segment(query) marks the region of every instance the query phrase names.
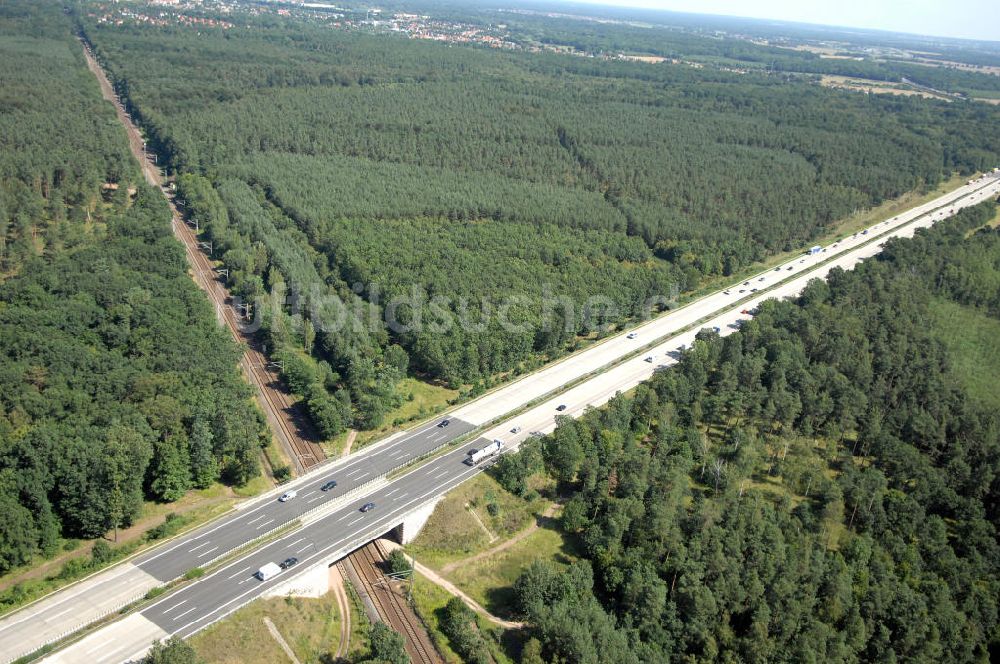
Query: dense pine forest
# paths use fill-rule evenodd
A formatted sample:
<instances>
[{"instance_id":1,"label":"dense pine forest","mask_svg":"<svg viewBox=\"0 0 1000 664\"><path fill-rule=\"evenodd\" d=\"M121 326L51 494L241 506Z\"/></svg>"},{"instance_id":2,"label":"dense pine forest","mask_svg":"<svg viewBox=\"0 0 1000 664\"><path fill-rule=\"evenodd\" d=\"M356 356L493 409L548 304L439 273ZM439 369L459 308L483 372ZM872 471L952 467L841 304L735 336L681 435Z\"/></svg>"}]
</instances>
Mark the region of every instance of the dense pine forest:
<instances>
[{"instance_id":1,"label":"dense pine forest","mask_svg":"<svg viewBox=\"0 0 1000 664\"><path fill-rule=\"evenodd\" d=\"M407 371L457 387L480 383L558 355L583 335L642 316L651 297L662 301L774 254L806 246L840 218L911 190L934 185L955 171L967 173L994 166L1000 154L1000 110L986 105L840 93L776 70L660 65L461 47L329 29L321 22L226 13L227 27L199 28L102 21L100 11L81 14L83 29L170 172L238 296L251 300L268 295L263 321L274 355L280 357L322 431L333 434L348 426L376 427L400 401L394 385ZM441 330L430 325L372 326L391 300L413 295L428 319L467 320ZM646 29L643 38L692 49L720 49L719 40ZM628 41L636 30L554 23L555 38L575 25L585 41L595 29ZM507 312L516 330L483 315L484 306L518 297ZM598 294L613 305L596 313L581 304ZM540 303L546 295L578 304L545 309Z\"/></svg>"},{"instance_id":2,"label":"dense pine forest","mask_svg":"<svg viewBox=\"0 0 1000 664\"><path fill-rule=\"evenodd\" d=\"M850 272L836 271L827 282L814 281L796 301L767 301L754 319L724 339L707 330L673 369L578 421L565 418L553 435L499 464L495 474L510 490L525 493L527 476L542 469L557 479L566 502L561 522L582 556L565 568L537 561L514 585L516 611L531 622L533 636L522 662L812 661L835 662L986 662L1000 649L998 606L1000 595L1000 416L953 369L960 358L948 350L930 322L941 305L1000 321L1000 230L981 227L996 214L996 205L989 201L909 240L892 240L883 254ZM987 358L987 373L1000 371L1000 357Z\"/></svg>"},{"instance_id":3,"label":"dense pine forest","mask_svg":"<svg viewBox=\"0 0 1000 664\"><path fill-rule=\"evenodd\" d=\"M61 538L95 538L136 521L146 500L175 501L192 487L206 487L220 479L238 485L258 474L263 424L236 369L239 350L218 324L206 299L189 278L182 249L170 232L170 213L161 193L143 184L112 106L101 98L96 80L86 66L72 21L57 6L18 1L0 7L0 341L0 573L57 551Z\"/></svg>"}]
</instances>

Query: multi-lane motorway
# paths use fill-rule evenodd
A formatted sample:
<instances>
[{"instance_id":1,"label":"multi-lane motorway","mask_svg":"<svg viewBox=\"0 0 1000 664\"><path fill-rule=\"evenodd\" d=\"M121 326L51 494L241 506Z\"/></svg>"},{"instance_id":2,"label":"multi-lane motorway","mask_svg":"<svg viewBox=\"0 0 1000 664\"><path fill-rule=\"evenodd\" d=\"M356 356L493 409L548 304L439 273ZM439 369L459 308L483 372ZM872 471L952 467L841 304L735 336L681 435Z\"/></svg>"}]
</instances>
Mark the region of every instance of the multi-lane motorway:
<instances>
[{"instance_id":1,"label":"multi-lane motorway","mask_svg":"<svg viewBox=\"0 0 1000 664\"><path fill-rule=\"evenodd\" d=\"M445 492L478 471L461 464L470 443L390 482L372 480L489 422L500 422L482 434L485 440L503 437L512 447L531 432L552 430L556 405L567 405L564 414L575 415L646 379L657 367L671 364L669 353L683 343L689 343L700 326L717 326L725 332L761 299L796 294L810 278L823 276L834 264L846 268L878 251L884 234L907 235L965 205L975 204L1000 190L997 179L991 176L841 241L814 255L803 256L644 324L628 335L622 334L477 399L448 415L449 425L441 428L436 420L367 449L344 462L330 463L294 484L299 496L283 504L270 495L179 540L51 597L0 622L0 652L12 658L32 650L86 618L91 601L104 608L115 598L133 599L153 587L218 558L254 538L323 507L323 517L298 528L114 626L98 631L60 654L58 661L116 661L132 655L140 644L169 633L190 634L264 592L273 582L252 581L250 574L261 564L297 555L301 569L318 559L327 558L399 523L400 516L427 499ZM377 508L366 514L357 511L361 503L375 501ZM536 405L504 422L503 417L535 401ZM339 484L325 493L319 488L331 478ZM579 384L559 394L559 388L575 382ZM516 425L522 430L515 435L509 432ZM642 349L633 359L622 360Z\"/></svg>"}]
</instances>

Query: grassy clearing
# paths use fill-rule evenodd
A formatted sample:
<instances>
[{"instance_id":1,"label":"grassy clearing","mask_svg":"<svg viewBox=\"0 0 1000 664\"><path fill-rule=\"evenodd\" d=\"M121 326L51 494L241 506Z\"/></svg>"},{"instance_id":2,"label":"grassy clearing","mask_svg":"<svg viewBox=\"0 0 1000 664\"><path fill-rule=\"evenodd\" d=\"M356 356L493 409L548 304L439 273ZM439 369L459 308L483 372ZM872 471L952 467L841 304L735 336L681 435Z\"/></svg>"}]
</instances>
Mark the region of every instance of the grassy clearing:
<instances>
[{"instance_id":1,"label":"grassy clearing","mask_svg":"<svg viewBox=\"0 0 1000 664\"><path fill-rule=\"evenodd\" d=\"M451 389L407 376L400 382L397 389L404 399L402 405L388 413L385 418L386 425L369 431L359 432L354 448L358 449L393 432L410 423L424 419L447 408L459 395L459 390Z\"/></svg>"},{"instance_id":2,"label":"grassy clearing","mask_svg":"<svg viewBox=\"0 0 1000 664\"><path fill-rule=\"evenodd\" d=\"M408 548L421 562L436 569L493 547L530 525L534 517L544 511L551 502L540 496L529 502L506 491L489 475L481 474L452 491L439 503L422 532ZM474 510L487 529L499 539L493 541L469 510ZM491 513L490 504L496 505L495 514Z\"/></svg>"},{"instance_id":3,"label":"grassy clearing","mask_svg":"<svg viewBox=\"0 0 1000 664\"><path fill-rule=\"evenodd\" d=\"M986 226L992 228L1000 227L1000 206L998 206L996 212L995 216L991 220L986 223Z\"/></svg>"},{"instance_id":4,"label":"grassy clearing","mask_svg":"<svg viewBox=\"0 0 1000 664\"><path fill-rule=\"evenodd\" d=\"M287 656L272 636L263 621L264 617L269 617L300 661L306 663L327 661L338 645L340 620L333 593L318 599L300 598L278 598L256 601L193 637L190 642L200 656L210 663L241 664L272 664L289 661Z\"/></svg>"},{"instance_id":5,"label":"grassy clearing","mask_svg":"<svg viewBox=\"0 0 1000 664\"><path fill-rule=\"evenodd\" d=\"M506 618L511 618L512 585L521 573L535 560L547 560L560 564L569 564L577 557L564 535L550 519L543 519L543 525L529 535L508 548L482 559L460 566L448 573L448 578L493 614Z\"/></svg>"},{"instance_id":6,"label":"grassy clearing","mask_svg":"<svg viewBox=\"0 0 1000 664\"><path fill-rule=\"evenodd\" d=\"M988 407L1000 408L1000 390L996 390L996 379L1000 371L1000 321L989 317L974 308L960 305L943 299L936 299L931 305L932 319L936 335L949 349L954 373L972 397Z\"/></svg>"}]
</instances>

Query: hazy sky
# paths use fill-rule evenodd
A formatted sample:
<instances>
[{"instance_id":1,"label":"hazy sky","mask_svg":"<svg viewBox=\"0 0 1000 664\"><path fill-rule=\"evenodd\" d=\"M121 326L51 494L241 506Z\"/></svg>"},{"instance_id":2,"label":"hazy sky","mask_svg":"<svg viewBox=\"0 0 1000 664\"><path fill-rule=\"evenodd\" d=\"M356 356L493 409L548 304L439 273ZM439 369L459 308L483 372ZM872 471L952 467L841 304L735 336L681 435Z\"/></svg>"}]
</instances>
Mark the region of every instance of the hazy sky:
<instances>
[{"instance_id":1,"label":"hazy sky","mask_svg":"<svg viewBox=\"0 0 1000 664\"><path fill-rule=\"evenodd\" d=\"M922 34L1000 41L1000 3L994 0L743 0L581 0L595 4L641 7L688 12L775 19L818 24L879 29Z\"/></svg>"}]
</instances>

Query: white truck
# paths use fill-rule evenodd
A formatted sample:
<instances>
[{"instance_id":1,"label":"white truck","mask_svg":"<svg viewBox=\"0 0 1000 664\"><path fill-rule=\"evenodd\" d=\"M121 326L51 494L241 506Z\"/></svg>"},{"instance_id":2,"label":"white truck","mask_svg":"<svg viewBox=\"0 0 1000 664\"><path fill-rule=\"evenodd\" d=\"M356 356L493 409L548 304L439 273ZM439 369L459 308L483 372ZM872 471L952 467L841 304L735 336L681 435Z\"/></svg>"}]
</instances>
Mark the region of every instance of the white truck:
<instances>
[{"instance_id":1,"label":"white truck","mask_svg":"<svg viewBox=\"0 0 1000 664\"><path fill-rule=\"evenodd\" d=\"M470 466L476 466L482 461L498 454L503 450L504 444L501 440L495 439L492 443L480 449L470 450L464 462Z\"/></svg>"},{"instance_id":2,"label":"white truck","mask_svg":"<svg viewBox=\"0 0 1000 664\"><path fill-rule=\"evenodd\" d=\"M282 570L278 563L270 562L261 567L256 573L255 576L261 581L266 581L280 573Z\"/></svg>"}]
</instances>

